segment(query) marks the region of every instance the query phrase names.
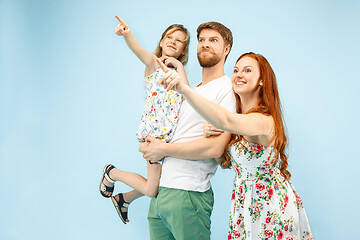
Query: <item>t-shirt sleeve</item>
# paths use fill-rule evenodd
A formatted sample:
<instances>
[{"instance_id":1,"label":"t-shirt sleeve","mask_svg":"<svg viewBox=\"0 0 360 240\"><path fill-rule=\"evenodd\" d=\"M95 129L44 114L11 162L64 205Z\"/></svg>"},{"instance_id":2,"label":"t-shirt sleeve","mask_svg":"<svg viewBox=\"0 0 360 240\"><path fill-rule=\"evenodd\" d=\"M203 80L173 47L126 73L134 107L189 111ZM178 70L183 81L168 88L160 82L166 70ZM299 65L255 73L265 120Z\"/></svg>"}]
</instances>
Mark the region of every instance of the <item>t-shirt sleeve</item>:
<instances>
[{"instance_id":1,"label":"t-shirt sleeve","mask_svg":"<svg viewBox=\"0 0 360 240\"><path fill-rule=\"evenodd\" d=\"M218 104L227 109L228 111L232 112L236 112L236 103L235 94L233 90L232 91L232 87L227 86L222 89L223 91L220 92L218 100Z\"/></svg>"}]
</instances>

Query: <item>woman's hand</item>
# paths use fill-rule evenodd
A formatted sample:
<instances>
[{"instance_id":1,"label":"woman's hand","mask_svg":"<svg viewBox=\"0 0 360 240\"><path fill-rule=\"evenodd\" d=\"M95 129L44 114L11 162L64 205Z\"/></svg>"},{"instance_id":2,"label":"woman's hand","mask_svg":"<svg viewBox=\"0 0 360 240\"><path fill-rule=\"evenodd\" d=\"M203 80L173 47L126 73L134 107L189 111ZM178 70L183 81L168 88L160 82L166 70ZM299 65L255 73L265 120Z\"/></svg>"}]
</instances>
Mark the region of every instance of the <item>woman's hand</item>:
<instances>
[{"instance_id":1,"label":"woman's hand","mask_svg":"<svg viewBox=\"0 0 360 240\"><path fill-rule=\"evenodd\" d=\"M187 87L190 87L187 85L187 81L186 79L182 79L178 73L174 70L170 70L165 64L158 59L157 60L157 61L160 67L165 73L163 77L159 81L160 84L163 84L166 91L172 90L176 91L180 93L183 93Z\"/></svg>"},{"instance_id":2,"label":"woman's hand","mask_svg":"<svg viewBox=\"0 0 360 240\"><path fill-rule=\"evenodd\" d=\"M217 136L222 134L225 131L223 130L214 128L211 124L206 121L205 120L203 127L203 137L206 138L213 136Z\"/></svg>"},{"instance_id":3,"label":"woman's hand","mask_svg":"<svg viewBox=\"0 0 360 240\"><path fill-rule=\"evenodd\" d=\"M127 35L130 31L129 27L119 16L115 15L115 16L120 23L117 26L115 30L115 33L120 36L123 36Z\"/></svg>"}]
</instances>

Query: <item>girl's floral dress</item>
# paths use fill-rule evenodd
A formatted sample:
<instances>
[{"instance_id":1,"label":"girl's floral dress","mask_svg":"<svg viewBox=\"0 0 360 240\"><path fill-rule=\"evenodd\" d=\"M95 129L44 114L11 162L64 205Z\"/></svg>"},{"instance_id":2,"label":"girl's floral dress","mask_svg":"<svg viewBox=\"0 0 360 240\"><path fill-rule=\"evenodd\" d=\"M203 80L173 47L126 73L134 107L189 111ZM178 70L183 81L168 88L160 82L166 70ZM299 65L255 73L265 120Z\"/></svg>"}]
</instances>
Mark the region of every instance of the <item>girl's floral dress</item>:
<instances>
[{"instance_id":1,"label":"girl's floral dress","mask_svg":"<svg viewBox=\"0 0 360 240\"><path fill-rule=\"evenodd\" d=\"M183 99L182 95L176 92L171 90L168 92L163 88L165 87L157 82L162 78L164 74L163 70L160 68L146 78L145 79L146 85L146 89L147 97L140 123L139 129L137 133L138 140L142 142L146 140L144 139L149 136L159 138L165 142L169 142L173 136L176 125L178 121L178 116Z\"/></svg>"},{"instance_id":2,"label":"girl's floral dress","mask_svg":"<svg viewBox=\"0 0 360 240\"><path fill-rule=\"evenodd\" d=\"M280 174L275 157L275 151L273 147L267 147L244 140L234 144L227 150L230 156L232 165L236 174L234 181L234 186L232 194L230 220L228 239L265 239L294 240L313 239L308 220L301 199L292 185L289 181L284 181L284 179Z\"/></svg>"}]
</instances>

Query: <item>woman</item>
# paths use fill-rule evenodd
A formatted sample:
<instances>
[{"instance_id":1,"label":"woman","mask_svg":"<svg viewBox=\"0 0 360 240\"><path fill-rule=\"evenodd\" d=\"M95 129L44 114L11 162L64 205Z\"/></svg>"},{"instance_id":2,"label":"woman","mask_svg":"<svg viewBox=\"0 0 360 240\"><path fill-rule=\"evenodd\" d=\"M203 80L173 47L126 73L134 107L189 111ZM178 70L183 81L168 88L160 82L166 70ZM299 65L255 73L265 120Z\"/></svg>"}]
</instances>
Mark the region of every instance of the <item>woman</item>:
<instances>
[{"instance_id":1,"label":"woman","mask_svg":"<svg viewBox=\"0 0 360 240\"><path fill-rule=\"evenodd\" d=\"M252 53L247 53L240 56L235 65L232 80L233 87L238 103L238 113L232 113L218 105L207 100L193 91L179 75L174 71L167 69L164 64L160 64L165 73L162 81L168 90L173 89L181 93L196 111L215 127L233 133L232 138L224 157L220 163L223 168L228 168L232 165L236 173L231 204L230 224L228 239L313 239L307 217L300 198L289 181L291 176L287 169L287 158L285 151L287 143L277 87L275 75L269 63L263 56Z\"/></svg>"}]
</instances>

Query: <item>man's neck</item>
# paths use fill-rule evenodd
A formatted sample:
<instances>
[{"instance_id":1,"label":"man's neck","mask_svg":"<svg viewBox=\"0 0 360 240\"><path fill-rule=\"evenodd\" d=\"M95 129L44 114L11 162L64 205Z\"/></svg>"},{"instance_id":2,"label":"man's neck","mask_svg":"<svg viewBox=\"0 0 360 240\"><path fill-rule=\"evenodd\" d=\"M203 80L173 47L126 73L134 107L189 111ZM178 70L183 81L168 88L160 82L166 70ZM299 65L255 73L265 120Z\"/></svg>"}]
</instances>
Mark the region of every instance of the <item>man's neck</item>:
<instances>
[{"instance_id":1,"label":"man's neck","mask_svg":"<svg viewBox=\"0 0 360 240\"><path fill-rule=\"evenodd\" d=\"M224 63L225 62L221 61L219 63L212 67L210 67L202 68L202 81L200 85L204 85L208 83L225 75L224 70Z\"/></svg>"}]
</instances>

